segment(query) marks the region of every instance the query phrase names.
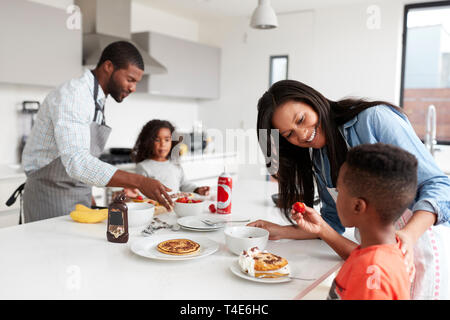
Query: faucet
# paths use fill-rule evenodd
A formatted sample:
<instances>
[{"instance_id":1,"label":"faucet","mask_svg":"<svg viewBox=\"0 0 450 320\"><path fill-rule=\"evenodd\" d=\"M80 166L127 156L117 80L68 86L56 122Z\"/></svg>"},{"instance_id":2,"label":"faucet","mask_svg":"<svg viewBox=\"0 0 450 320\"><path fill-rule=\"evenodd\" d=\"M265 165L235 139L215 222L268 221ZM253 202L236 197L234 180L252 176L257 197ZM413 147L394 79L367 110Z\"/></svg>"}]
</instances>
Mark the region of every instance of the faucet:
<instances>
[{"instance_id":1,"label":"faucet","mask_svg":"<svg viewBox=\"0 0 450 320\"><path fill-rule=\"evenodd\" d=\"M436 109L434 105L429 105L427 112L426 123L426 129L425 144L426 148L430 151L431 154L434 158L435 147L437 143L436 138Z\"/></svg>"}]
</instances>

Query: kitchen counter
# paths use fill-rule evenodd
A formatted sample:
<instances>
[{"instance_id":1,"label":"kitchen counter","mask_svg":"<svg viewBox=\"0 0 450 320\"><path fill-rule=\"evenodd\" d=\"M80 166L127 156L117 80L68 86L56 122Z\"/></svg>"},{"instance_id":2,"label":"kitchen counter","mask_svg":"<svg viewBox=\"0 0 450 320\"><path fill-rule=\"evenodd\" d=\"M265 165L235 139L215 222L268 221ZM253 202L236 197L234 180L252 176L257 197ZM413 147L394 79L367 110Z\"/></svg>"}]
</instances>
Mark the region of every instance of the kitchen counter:
<instances>
[{"instance_id":1,"label":"kitchen counter","mask_svg":"<svg viewBox=\"0 0 450 320\"><path fill-rule=\"evenodd\" d=\"M296 276L317 279L313 281L295 280L286 283L274 284L259 283L239 278L231 272L230 266L237 261L237 257L227 250L223 230L205 232L158 230L155 235L167 234L174 237L202 236L218 242L220 246L219 250L212 255L198 259L182 261L163 261L144 258L133 253L129 248L130 243L143 237L139 229L130 229L130 239L127 245L111 243L106 240L106 222L95 224L82 224L72 221L69 215L55 218L13 227L0 229L0 251L2 255L0 266L0 299L208 299L298 299L302 297L339 268L342 262L339 256L321 240L286 240L270 241L265 249L287 258ZM288 224L279 211L272 203L270 195L277 192L277 184L272 182L238 180L233 189L232 215L220 215L226 219L250 218L252 220L263 219L282 224ZM157 216L171 223L176 220L174 212Z\"/></svg>"},{"instance_id":2,"label":"kitchen counter","mask_svg":"<svg viewBox=\"0 0 450 320\"><path fill-rule=\"evenodd\" d=\"M25 179L25 174L21 165L19 164L12 164L10 165L0 165L0 179L21 179L21 178Z\"/></svg>"},{"instance_id":3,"label":"kitchen counter","mask_svg":"<svg viewBox=\"0 0 450 320\"><path fill-rule=\"evenodd\" d=\"M440 168L446 175L450 175L450 146L446 145L438 145L435 150L434 157L437 163Z\"/></svg>"}]
</instances>

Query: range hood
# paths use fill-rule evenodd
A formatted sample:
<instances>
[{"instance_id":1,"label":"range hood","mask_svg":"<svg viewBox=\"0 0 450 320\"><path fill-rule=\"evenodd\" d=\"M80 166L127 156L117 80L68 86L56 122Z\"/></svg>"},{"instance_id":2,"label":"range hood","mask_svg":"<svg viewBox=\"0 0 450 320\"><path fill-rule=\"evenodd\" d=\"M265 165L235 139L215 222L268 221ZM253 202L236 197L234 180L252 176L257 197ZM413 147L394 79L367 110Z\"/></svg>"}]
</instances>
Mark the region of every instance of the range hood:
<instances>
[{"instance_id":1,"label":"range hood","mask_svg":"<svg viewBox=\"0 0 450 320\"><path fill-rule=\"evenodd\" d=\"M156 60L149 55L143 48L131 40L131 0L75 0L74 4L80 8L82 16L83 36L83 65L89 68L95 68L98 61L104 48L111 43L117 41L127 41L133 43L141 54L144 62L145 68L144 74L160 74L167 73L167 69Z\"/></svg>"}]
</instances>

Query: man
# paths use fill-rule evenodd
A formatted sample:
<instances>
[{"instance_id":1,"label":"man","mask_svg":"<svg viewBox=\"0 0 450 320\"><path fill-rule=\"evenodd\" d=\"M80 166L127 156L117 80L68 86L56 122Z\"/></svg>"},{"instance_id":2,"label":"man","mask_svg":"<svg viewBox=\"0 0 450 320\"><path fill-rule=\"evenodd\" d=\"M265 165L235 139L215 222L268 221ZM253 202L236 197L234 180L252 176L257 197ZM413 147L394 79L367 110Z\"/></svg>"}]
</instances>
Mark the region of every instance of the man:
<instances>
[{"instance_id":1,"label":"man","mask_svg":"<svg viewBox=\"0 0 450 320\"><path fill-rule=\"evenodd\" d=\"M111 44L105 48L95 69L85 71L80 78L70 80L48 94L41 107L23 152L22 161L27 177L23 197L24 221L29 222L70 214L77 203L91 206L92 186L123 187L129 189L138 189L145 195L163 204L168 208L173 204L167 193L169 189L156 180L123 171L98 159L104 148L111 129L105 124L104 107L106 98L109 94L119 103L136 89L136 85L142 78L144 65L141 55L130 42L120 41Z\"/></svg>"}]
</instances>

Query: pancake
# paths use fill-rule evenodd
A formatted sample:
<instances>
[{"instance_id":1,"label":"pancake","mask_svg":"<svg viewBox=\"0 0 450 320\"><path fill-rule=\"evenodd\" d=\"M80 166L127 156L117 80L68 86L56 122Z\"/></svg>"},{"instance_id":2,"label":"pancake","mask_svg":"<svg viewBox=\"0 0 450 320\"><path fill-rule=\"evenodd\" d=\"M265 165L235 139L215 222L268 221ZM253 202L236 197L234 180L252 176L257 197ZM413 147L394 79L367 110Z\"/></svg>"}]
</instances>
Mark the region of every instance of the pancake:
<instances>
[{"instance_id":1,"label":"pancake","mask_svg":"<svg viewBox=\"0 0 450 320\"><path fill-rule=\"evenodd\" d=\"M259 271L271 271L278 270L282 268L288 264L288 262L286 259L271 253L267 252L261 252L254 256L255 264L254 268L256 272Z\"/></svg>"},{"instance_id":2,"label":"pancake","mask_svg":"<svg viewBox=\"0 0 450 320\"><path fill-rule=\"evenodd\" d=\"M242 271L250 275L257 278L276 278L290 275L290 268L286 259L269 252L265 251L260 251L257 247L253 247L247 251L243 251L239 258L239 264Z\"/></svg>"},{"instance_id":3,"label":"pancake","mask_svg":"<svg viewBox=\"0 0 450 320\"><path fill-rule=\"evenodd\" d=\"M157 250L165 254L174 255L187 255L192 254L196 252L200 249L200 245L198 243L188 239L172 239L161 242L157 246Z\"/></svg>"}]
</instances>

